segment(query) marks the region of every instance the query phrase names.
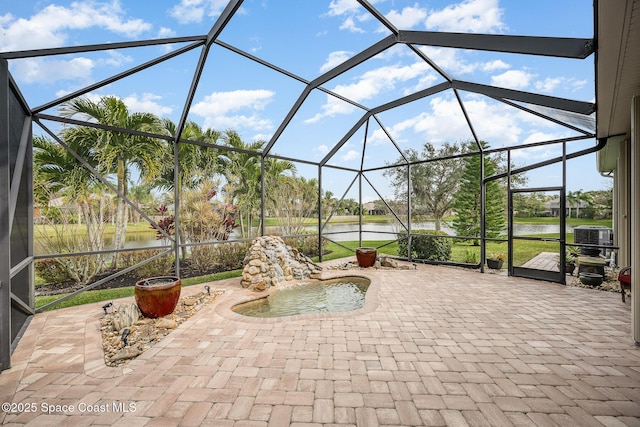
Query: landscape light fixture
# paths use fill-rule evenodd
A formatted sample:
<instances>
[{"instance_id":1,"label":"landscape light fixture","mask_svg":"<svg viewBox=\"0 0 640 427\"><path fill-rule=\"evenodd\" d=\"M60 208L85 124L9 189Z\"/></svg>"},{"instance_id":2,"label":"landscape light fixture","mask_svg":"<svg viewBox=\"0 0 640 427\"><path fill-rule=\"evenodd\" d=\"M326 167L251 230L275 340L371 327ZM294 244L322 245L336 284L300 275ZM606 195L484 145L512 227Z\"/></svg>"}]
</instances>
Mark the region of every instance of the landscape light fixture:
<instances>
[{"instance_id":1,"label":"landscape light fixture","mask_svg":"<svg viewBox=\"0 0 640 427\"><path fill-rule=\"evenodd\" d=\"M110 302L102 306L102 308L104 311L105 316L107 313L108 315L108 309L113 306L113 302Z\"/></svg>"}]
</instances>

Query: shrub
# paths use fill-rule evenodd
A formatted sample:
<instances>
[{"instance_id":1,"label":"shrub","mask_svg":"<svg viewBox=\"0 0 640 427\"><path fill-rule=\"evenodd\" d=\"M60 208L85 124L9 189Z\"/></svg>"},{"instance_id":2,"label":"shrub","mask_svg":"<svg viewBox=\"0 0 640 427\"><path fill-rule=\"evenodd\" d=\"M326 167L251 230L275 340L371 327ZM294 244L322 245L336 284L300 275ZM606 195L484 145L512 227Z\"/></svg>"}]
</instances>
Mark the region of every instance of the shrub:
<instances>
[{"instance_id":1,"label":"shrub","mask_svg":"<svg viewBox=\"0 0 640 427\"><path fill-rule=\"evenodd\" d=\"M142 277L152 277L172 274L173 270L174 256L172 252L168 254L158 258L134 270L136 274ZM156 255L163 251L159 250L128 251L121 253L119 263L121 268L127 268Z\"/></svg>"},{"instance_id":2,"label":"shrub","mask_svg":"<svg viewBox=\"0 0 640 427\"><path fill-rule=\"evenodd\" d=\"M216 265L216 247L212 245L204 245L200 246L192 246L190 249L190 266L194 275L199 275L213 271Z\"/></svg>"},{"instance_id":3,"label":"shrub","mask_svg":"<svg viewBox=\"0 0 640 427\"><path fill-rule=\"evenodd\" d=\"M244 258L249 247L248 243L222 243L218 244L195 246L191 247L190 252L190 265L194 274L198 275L208 273L214 271L228 271L242 268Z\"/></svg>"},{"instance_id":4,"label":"shrub","mask_svg":"<svg viewBox=\"0 0 640 427\"><path fill-rule=\"evenodd\" d=\"M465 249L465 252L463 256L463 261L464 263L473 264L478 264L479 260L479 256L477 252L472 249Z\"/></svg>"},{"instance_id":5,"label":"shrub","mask_svg":"<svg viewBox=\"0 0 640 427\"><path fill-rule=\"evenodd\" d=\"M226 243L215 245L215 262L222 270L226 271L239 269L243 267L243 261L249 247L249 243Z\"/></svg>"},{"instance_id":6,"label":"shrub","mask_svg":"<svg viewBox=\"0 0 640 427\"><path fill-rule=\"evenodd\" d=\"M74 281L65 265L61 263L55 258L50 258L48 259L40 259L35 261L35 272L45 283L58 283Z\"/></svg>"},{"instance_id":7,"label":"shrub","mask_svg":"<svg viewBox=\"0 0 640 427\"><path fill-rule=\"evenodd\" d=\"M319 255L318 250L318 235L311 235L307 236L297 237L283 238L284 242L288 245L299 250L300 252L309 257L314 257ZM322 247L323 253L327 244L327 240L323 238Z\"/></svg>"},{"instance_id":8,"label":"shrub","mask_svg":"<svg viewBox=\"0 0 640 427\"><path fill-rule=\"evenodd\" d=\"M73 282L85 285L89 283L101 270L100 257L96 255L76 255L78 256L60 257L35 261L35 268L36 274L46 282L51 283Z\"/></svg>"},{"instance_id":9,"label":"shrub","mask_svg":"<svg viewBox=\"0 0 640 427\"><path fill-rule=\"evenodd\" d=\"M503 261L503 262L507 260L506 254L502 253L494 253L490 255L490 259L498 260L499 261Z\"/></svg>"},{"instance_id":10,"label":"shrub","mask_svg":"<svg viewBox=\"0 0 640 427\"><path fill-rule=\"evenodd\" d=\"M411 234L418 234L412 236L412 249L411 254L413 258L437 261L446 261L450 259L452 243L448 237L437 237L440 236L449 236L442 231L428 230L414 230ZM398 252L400 256L408 257L408 239L401 239L398 244ZM400 234L399 238L404 237Z\"/></svg>"}]
</instances>

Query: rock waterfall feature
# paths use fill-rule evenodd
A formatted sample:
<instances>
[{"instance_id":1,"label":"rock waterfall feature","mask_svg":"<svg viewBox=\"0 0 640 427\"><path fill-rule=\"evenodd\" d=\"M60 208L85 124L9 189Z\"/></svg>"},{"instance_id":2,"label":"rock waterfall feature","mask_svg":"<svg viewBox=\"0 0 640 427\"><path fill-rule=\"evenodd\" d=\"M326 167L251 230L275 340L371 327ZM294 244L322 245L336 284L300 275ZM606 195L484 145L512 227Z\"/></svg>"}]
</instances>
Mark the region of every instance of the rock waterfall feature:
<instances>
[{"instance_id":1,"label":"rock waterfall feature","mask_svg":"<svg viewBox=\"0 0 640 427\"><path fill-rule=\"evenodd\" d=\"M262 291L281 282L295 280L320 279L322 268L296 249L289 246L278 236L263 236L253 241L243 262L244 266L241 285L254 291Z\"/></svg>"}]
</instances>

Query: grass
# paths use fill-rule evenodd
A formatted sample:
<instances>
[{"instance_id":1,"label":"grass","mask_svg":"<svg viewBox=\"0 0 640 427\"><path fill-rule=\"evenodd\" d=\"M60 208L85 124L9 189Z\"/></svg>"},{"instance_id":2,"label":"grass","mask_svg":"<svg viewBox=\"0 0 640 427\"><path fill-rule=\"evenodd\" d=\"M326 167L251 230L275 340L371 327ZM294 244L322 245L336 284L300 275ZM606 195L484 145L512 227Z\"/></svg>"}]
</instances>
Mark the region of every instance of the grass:
<instances>
[{"instance_id":1,"label":"grass","mask_svg":"<svg viewBox=\"0 0 640 427\"><path fill-rule=\"evenodd\" d=\"M602 219L602 220L583 218L566 218L566 224L573 227L581 225L591 225L608 227L612 227L612 219ZM556 217L534 217L532 218L514 218L514 223L521 224L560 224L560 218Z\"/></svg>"},{"instance_id":2,"label":"grass","mask_svg":"<svg viewBox=\"0 0 640 427\"><path fill-rule=\"evenodd\" d=\"M134 294L134 286L101 290L91 290L83 292L73 297L47 309L46 311L56 309L104 301L133 296ZM190 278L186 278L182 280L182 286L191 286L199 284L231 278L240 277L242 272L241 270L234 270L225 272ZM60 294L49 296L37 296L35 300L36 309L69 294Z\"/></svg>"},{"instance_id":3,"label":"grass","mask_svg":"<svg viewBox=\"0 0 640 427\"><path fill-rule=\"evenodd\" d=\"M558 252L560 243L554 242L531 240L516 240L514 242L514 266L522 265L542 252ZM480 255L480 246L473 246L471 242L453 242L450 261L458 263L479 263ZM339 242L350 249L346 249L331 242L327 245L327 250L331 252L323 257L323 261L327 261L345 257L354 256L356 248L359 246L357 241L351 242ZM501 253L508 254L508 246L507 242L500 242L488 241L486 248L486 256L490 257L494 254ZM396 242L378 250L379 253L395 256L398 256L398 244ZM389 242L387 241L376 240L372 241L363 241L363 246L377 247ZM556 239L560 236L557 234L531 235L527 237L536 237ZM573 242L573 233L566 233L566 242ZM318 260L317 256L314 261Z\"/></svg>"},{"instance_id":4,"label":"grass","mask_svg":"<svg viewBox=\"0 0 640 427\"><path fill-rule=\"evenodd\" d=\"M127 223L127 234L155 234L155 232L148 223L144 222L136 223ZM56 233L52 225L34 224L34 234L37 236L45 235L51 237L55 236ZM75 233L79 235L84 235L87 233L85 224L70 224L65 226L65 232L71 233ZM115 234L115 225L110 223L104 225L104 235L111 235Z\"/></svg>"}]
</instances>

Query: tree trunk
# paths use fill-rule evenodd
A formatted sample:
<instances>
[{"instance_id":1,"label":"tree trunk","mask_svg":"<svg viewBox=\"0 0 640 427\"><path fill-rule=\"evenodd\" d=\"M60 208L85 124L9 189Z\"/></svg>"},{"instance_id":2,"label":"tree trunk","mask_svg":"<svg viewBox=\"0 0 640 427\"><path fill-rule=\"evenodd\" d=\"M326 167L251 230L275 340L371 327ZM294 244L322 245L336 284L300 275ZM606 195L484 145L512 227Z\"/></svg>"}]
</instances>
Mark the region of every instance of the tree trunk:
<instances>
[{"instance_id":1,"label":"tree trunk","mask_svg":"<svg viewBox=\"0 0 640 427\"><path fill-rule=\"evenodd\" d=\"M115 224L114 249L118 250L123 248L126 235L127 212L125 200L119 196L117 200ZM127 196L126 177L124 161L122 159L118 159L117 169L117 187L119 192L126 197ZM118 252L115 252L113 258L113 267L117 268L119 259Z\"/></svg>"}]
</instances>

